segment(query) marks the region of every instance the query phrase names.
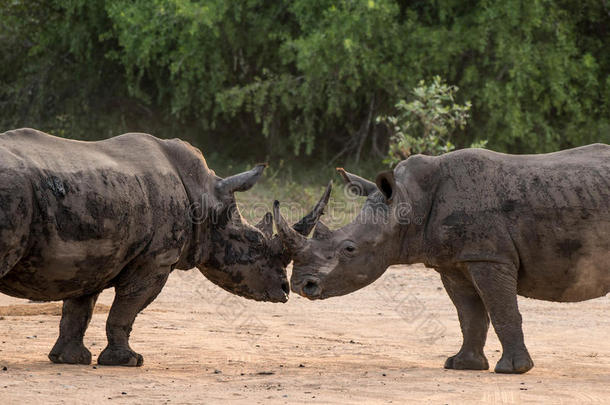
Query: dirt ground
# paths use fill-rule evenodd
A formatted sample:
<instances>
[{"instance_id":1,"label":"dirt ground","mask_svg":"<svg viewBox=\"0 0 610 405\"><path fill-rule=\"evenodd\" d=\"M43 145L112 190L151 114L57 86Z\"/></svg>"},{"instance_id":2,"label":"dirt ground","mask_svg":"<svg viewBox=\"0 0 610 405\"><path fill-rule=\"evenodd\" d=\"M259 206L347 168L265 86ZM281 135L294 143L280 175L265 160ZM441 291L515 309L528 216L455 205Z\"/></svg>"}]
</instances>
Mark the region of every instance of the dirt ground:
<instances>
[{"instance_id":1,"label":"dirt ground","mask_svg":"<svg viewBox=\"0 0 610 405\"><path fill-rule=\"evenodd\" d=\"M293 294L287 304L256 303L230 295L211 284L196 271L173 273L166 287L156 301L137 318L131 340L132 347L145 357L142 368L98 367L94 364L105 343L105 319L113 297L112 291L106 291L100 298L84 342L94 354L91 366L54 365L46 357L58 334L60 303L32 303L0 295L0 403L217 403L224 401L239 403L409 403L460 404L465 402L494 403L609 403L610 396L610 296L575 304L562 304L520 299L527 345L536 365L534 369L525 375L497 375L492 372L443 370L443 361L460 347L461 336L455 310L434 271L418 266L390 268L374 285L347 296L314 303ZM500 355L500 345L494 333L490 333L486 351L492 370Z\"/></svg>"}]
</instances>

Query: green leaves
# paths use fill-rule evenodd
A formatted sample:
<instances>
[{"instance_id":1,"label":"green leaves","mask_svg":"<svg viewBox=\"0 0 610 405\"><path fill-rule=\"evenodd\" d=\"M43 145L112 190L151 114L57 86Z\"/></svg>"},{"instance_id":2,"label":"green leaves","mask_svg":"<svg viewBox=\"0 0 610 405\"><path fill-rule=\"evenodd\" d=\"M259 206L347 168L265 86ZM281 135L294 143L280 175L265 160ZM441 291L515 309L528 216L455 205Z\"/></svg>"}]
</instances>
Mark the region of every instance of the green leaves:
<instances>
[{"instance_id":1,"label":"green leaves","mask_svg":"<svg viewBox=\"0 0 610 405\"><path fill-rule=\"evenodd\" d=\"M422 79L412 91L413 99L409 103L402 99L395 105L396 111L396 116L378 117L377 122L387 124L393 134L391 137L388 156L383 162L392 166L405 159L412 154L420 154L437 155L454 150L455 146L450 139L456 129L464 129L470 116L471 103L467 101L464 105L456 104L455 95L459 89L455 86L446 84L439 76L435 76L429 85ZM478 143L476 147L483 147L488 141Z\"/></svg>"},{"instance_id":2,"label":"green leaves","mask_svg":"<svg viewBox=\"0 0 610 405\"><path fill-rule=\"evenodd\" d=\"M266 1L262 0L96 0L0 1L0 58L0 125L4 128L28 126L89 138L105 136L128 130L151 131L189 137L197 143L227 142L245 145L243 154L253 151L266 155L323 153L328 159L339 153L367 156L388 142L387 132L369 117L396 116L396 123L414 150L446 150L471 144L475 139L487 139L492 149L515 152L544 152L591 142L610 142L610 19L601 1L508 0L502 3L490 2L362 0L353 1L317 0ZM434 80L420 85L417 80L439 75L460 88L460 98L472 101L472 105L457 103L451 86ZM399 107L394 104L413 89L416 93ZM421 144L424 129L437 137ZM464 113L470 114L468 131L462 131Z\"/></svg>"}]
</instances>

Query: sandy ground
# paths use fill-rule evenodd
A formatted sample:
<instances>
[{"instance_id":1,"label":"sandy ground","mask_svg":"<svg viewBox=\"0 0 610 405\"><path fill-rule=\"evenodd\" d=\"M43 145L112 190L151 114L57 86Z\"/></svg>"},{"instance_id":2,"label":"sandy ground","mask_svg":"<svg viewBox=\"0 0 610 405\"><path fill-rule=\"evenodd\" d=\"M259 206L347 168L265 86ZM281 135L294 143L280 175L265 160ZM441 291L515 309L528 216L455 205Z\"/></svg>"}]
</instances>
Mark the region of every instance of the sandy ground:
<instances>
[{"instance_id":1,"label":"sandy ground","mask_svg":"<svg viewBox=\"0 0 610 405\"><path fill-rule=\"evenodd\" d=\"M520 299L527 345L537 366L526 375L497 375L491 372L443 370L444 359L459 348L461 337L455 311L435 272L419 266L390 268L383 277L371 286L348 296L315 302L293 295L287 304L256 303L233 296L214 286L195 271L173 273L161 296L136 319L131 342L133 348L145 357L142 368L97 367L94 362L105 344L104 323L113 296L112 291L106 291L99 301L84 343L92 350L94 363L89 366L54 365L46 359L58 333L60 303L39 304L0 295L0 403L217 403L224 401L239 403L410 403L459 404L465 401L484 403L610 403L610 296L578 304L560 304ZM500 346L495 334L490 332L486 352L492 368L500 357Z\"/></svg>"}]
</instances>

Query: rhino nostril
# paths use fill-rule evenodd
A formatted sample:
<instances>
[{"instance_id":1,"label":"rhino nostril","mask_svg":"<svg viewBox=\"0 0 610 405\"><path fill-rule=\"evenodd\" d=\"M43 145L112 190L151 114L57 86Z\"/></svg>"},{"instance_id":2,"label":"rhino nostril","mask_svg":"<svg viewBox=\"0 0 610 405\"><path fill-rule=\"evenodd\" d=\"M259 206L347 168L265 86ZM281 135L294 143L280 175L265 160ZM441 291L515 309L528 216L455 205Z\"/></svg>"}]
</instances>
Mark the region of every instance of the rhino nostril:
<instances>
[{"instance_id":1,"label":"rhino nostril","mask_svg":"<svg viewBox=\"0 0 610 405\"><path fill-rule=\"evenodd\" d=\"M304 286L303 291L306 295L311 296L312 296L316 295L319 289L317 281L313 280L308 280Z\"/></svg>"},{"instance_id":2,"label":"rhino nostril","mask_svg":"<svg viewBox=\"0 0 610 405\"><path fill-rule=\"evenodd\" d=\"M289 294L290 288L288 282L283 282L281 286L281 287L285 294Z\"/></svg>"}]
</instances>

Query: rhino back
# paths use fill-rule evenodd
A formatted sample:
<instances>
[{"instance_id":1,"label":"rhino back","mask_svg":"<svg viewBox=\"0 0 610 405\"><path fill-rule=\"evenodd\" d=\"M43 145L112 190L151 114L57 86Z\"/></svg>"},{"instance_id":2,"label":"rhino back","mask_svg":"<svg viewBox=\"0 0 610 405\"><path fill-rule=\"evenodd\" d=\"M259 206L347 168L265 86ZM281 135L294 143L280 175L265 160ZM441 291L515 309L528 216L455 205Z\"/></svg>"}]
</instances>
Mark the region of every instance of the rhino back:
<instances>
[{"instance_id":1,"label":"rhino back","mask_svg":"<svg viewBox=\"0 0 610 405\"><path fill-rule=\"evenodd\" d=\"M439 182L430 211L430 231L429 247L442 260L451 262L470 261L496 261L515 264L519 271L519 294L541 299L564 301L575 301L605 295L610 289L610 146L597 144L556 153L537 155L509 155L480 150L465 150L452 153L439 158Z\"/></svg>"},{"instance_id":2,"label":"rhino back","mask_svg":"<svg viewBox=\"0 0 610 405\"><path fill-rule=\"evenodd\" d=\"M162 141L146 134L128 134L98 142L84 142L61 139L33 130L26 129L13 131L0 135L0 153L12 156L11 160L4 160L0 172L17 174L28 183L25 187L32 191L32 217L29 224L27 250L13 269L0 280L0 290L8 294L37 299L58 299L90 293L103 289L136 256L149 255L171 263L176 262L185 244L190 229L187 216L188 198L174 165L167 159Z\"/></svg>"}]
</instances>

